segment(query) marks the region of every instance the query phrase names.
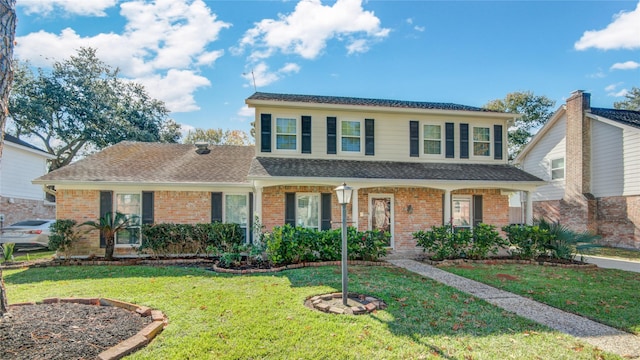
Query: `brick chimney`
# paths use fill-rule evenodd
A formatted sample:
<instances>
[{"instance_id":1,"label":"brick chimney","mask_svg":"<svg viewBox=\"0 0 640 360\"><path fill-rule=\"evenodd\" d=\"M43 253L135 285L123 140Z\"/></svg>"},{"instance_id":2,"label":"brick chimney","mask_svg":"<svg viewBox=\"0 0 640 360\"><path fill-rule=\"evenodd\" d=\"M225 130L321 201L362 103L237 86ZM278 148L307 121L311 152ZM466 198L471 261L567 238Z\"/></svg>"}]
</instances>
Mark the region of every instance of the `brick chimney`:
<instances>
[{"instance_id":1,"label":"brick chimney","mask_svg":"<svg viewBox=\"0 0 640 360\"><path fill-rule=\"evenodd\" d=\"M574 230L581 231L589 230L596 232L596 202L591 192L591 122L584 114L590 110L590 94L578 90L573 92L566 102L566 143L565 166L565 194L563 199L565 210L569 212L565 214L566 225Z\"/></svg>"}]
</instances>

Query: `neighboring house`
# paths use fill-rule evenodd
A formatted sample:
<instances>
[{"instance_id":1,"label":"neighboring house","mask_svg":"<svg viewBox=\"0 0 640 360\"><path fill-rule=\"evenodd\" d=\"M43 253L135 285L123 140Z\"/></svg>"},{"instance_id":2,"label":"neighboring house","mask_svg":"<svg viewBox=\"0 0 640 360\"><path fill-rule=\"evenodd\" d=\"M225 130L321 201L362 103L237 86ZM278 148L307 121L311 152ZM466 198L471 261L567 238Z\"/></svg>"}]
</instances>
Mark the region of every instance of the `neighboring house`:
<instances>
[{"instance_id":1,"label":"neighboring house","mask_svg":"<svg viewBox=\"0 0 640 360\"><path fill-rule=\"evenodd\" d=\"M540 186L533 195L534 216L559 222L577 231L590 231L600 235L604 244L621 247L640 248L640 111L594 108L590 107L590 94L577 90L542 128L515 160L526 171L548 181L548 185Z\"/></svg>"},{"instance_id":2,"label":"neighboring house","mask_svg":"<svg viewBox=\"0 0 640 360\"><path fill-rule=\"evenodd\" d=\"M35 218L51 219L55 218L55 204L46 200L46 194L43 189L42 185L31 185L31 180L47 173L47 160L55 158L54 156L9 134L5 134L2 153L2 158L0 162L0 214L4 215L4 226L23 220Z\"/></svg>"},{"instance_id":3,"label":"neighboring house","mask_svg":"<svg viewBox=\"0 0 640 360\"><path fill-rule=\"evenodd\" d=\"M267 230L286 224L321 229L340 227L341 213L333 189L345 182L355 190L348 212L348 223L360 229L380 229L391 232L393 255L411 254L419 251L412 236L415 231L449 223L468 229L481 222L500 227L509 223L509 194L515 191L531 192L544 181L507 163L507 128L516 115L456 104L262 93L257 92L245 101L256 112L256 147L209 146L208 153L191 145L123 142L37 179L33 183L56 185L58 204L57 218L71 218L80 221L95 219L107 211L115 210L141 216L144 222L190 223L216 221L241 223L250 238L255 217ZM116 253L132 253L131 245L139 244L139 236L124 235L117 243ZM78 253L101 254L97 235L84 241ZM527 218L531 219L531 201Z\"/></svg>"}]
</instances>

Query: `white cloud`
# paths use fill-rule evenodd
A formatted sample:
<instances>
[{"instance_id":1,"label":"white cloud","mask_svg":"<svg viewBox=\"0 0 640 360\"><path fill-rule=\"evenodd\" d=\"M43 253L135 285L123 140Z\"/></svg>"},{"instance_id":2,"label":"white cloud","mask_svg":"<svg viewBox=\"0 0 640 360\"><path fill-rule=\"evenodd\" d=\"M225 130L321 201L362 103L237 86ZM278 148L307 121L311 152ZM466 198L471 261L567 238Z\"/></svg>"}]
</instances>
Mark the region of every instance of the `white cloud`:
<instances>
[{"instance_id":1,"label":"white cloud","mask_svg":"<svg viewBox=\"0 0 640 360\"><path fill-rule=\"evenodd\" d=\"M16 2L16 6L23 7L26 14L35 14L48 15L54 11L54 9L58 9L63 13L67 15L96 16L101 17L106 16L105 10L116 5L119 0L21 0Z\"/></svg>"},{"instance_id":2,"label":"white cloud","mask_svg":"<svg viewBox=\"0 0 640 360\"><path fill-rule=\"evenodd\" d=\"M632 70L640 67L640 63L633 61L625 61L627 62L620 63L616 63L611 66L610 70Z\"/></svg>"},{"instance_id":3,"label":"white cloud","mask_svg":"<svg viewBox=\"0 0 640 360\"><path fill-rule=\"evenodd\" d=\"M574 44L575 50L585 50L591 48L595 48L603 50L622 49L633 49L640 48L640 1L635 10L628 12L621 12L615 15L612 22L605 29L585 31L580 39Z\"/></svg>"},{"instance_id":4,"label":"white cloud","mask_svg":"<svg viewBox=\"0 0 640 360\"><path fill-rule=\"evenodd\" d=\"M624 88L620 90L616 90L621 86L625 84L622 82L617 82L619 83L611 84L605 87L605 91L606 91L608 96L613 97L621 97L625 96L628 92L629 91L625 88Z\"/></svg>"},{"instance_id":5,"label":"white cloud","mask_svg":"<svg viewBox=\"0 0 640 360\"><path fill-rule=\"evenodd\" d=\"M618 83L609 85L605 87L605 91L607 92L611 92L615 91L616 88L624 84L620 82Z\"/></svg>"},{"instance_id":6,"label":"white cloud","mask_svg":"<svg viewBox=\"0 0 640 360\"><path fill-rule=\"evenodd\" d=\"M122 33L104 33L89 37L83 37L70 28L64 29L58 34L49 33L42 31L32 33L17 38L16 57L23 60L30 60L35 66L48 67L53 60L61 61L76 53L80 46L96 48L98 57L109 65L120 68L122 75L145 85L148 92L158 99L163 100L171 111L180 112L198 110L192 93L202 86L211 86L209 80L197 74L199 66L211 65L224 54L223 50L210 49L212 43L216 41L221 31L231 26L231 24L218 20L202 0L158 0L152 3L137 1L121 2L120 13L127 21Z\"/></svg>"},{"instance_id":7,"label":"white cloud","mask_svg":"<svg viewBox=\"0 0 640 360\"><path fill-rule=\"evenodd\" d=\"M608 93L608 96L615 97L623 97L628 94L628 90L626 89L621 89L620 91L613 93Z\"/></svg>"},{"instance_id":8,"label":"white cloud","mask_svg":"<svg viewBox=\"0 0 640 360\"><path fill-rule=\"evenodd\" d=\"M414 29L415 30L419 32L423 32L427 29L423 26L415 26Z\"/></svg>"},{"instance_id":9,"label":"white cloud","mask_svg":"<svg viewBox=\"0 0 640 360\"><path fill-rule=\"evenodd\" d=\"M255 109L253 108L249 108L246 104L245 106L239 109L237 113L238 116L244 118L251 117L252 119L255 115Z\"/></svg>"},{"instance_id":10,"label":"white cloud","mask_svg":"<svg viewBox=\"0 0 640 360\"><path fill-rule=\"evenodd\" d=\"M257 63L251 71L243 73L242 77L249 82L246 86L247 87L255 85L255 87L261 87L266 86L279 80L284 76L294 73L298 73L300 70L300 66L294 63L288 63L276 71L271 71L265 62Z\"/></svg>"},{"instance_id":11,"label":"white cloud","mask_svg":"<svg viewBox=\"0 0 640 360\"><path fill-rule=\"evenodd\" d=\"M338 0L331 6L322 5L321 0L301 0L293 12L287 15L280 15L278 19L265 19L255 24L255 27L246 31L234 53L240 53L247 48L251 48L250 60L255 61L267 58L277 52L285 54L295 54L306 59L316 59L325 48L329 40L336 39L346 42L346 46L349 52L360 51L365 51L369 43L388 37L389 29L381 28L379 19L370 11L365 11L362 7L362 0Z\"/></svg>"}]
</instances>

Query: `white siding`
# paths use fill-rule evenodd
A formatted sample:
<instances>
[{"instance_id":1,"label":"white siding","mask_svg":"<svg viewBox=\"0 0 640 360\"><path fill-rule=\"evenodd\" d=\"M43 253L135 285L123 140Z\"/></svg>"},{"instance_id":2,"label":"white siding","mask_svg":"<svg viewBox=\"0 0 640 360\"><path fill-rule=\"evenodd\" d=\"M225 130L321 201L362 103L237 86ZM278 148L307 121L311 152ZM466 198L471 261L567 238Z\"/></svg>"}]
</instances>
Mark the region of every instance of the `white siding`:
<instances>
[{"instance_id":1,"label":"white siding","mask_svg":"<svg viewBox=\"0 0 640 360\"><path fill-rule=\"evenodd\" d=\"M555 180L551 181L550 167L552 159L565 158L565 166L566 164L566 144L566 115L556 121L556 122L530 151L522 162L522 169L544 180L549 181L548 185L539 186L533 194L533 201L558 200L563 198L564 194L565 180Z\"/></svg>"},{"instance_id":2,"label":"white siding","mask_svg":"<svg viewBox=\"0 0 640 360\"><path fill-rule=\"evenodd\" d=\"M623 131L623 137L624 177L624 190L623 195L640 195L640 130L627 128Z\"/></svg>"},{"instance_id":3,"label":"white siding","mask_svg":"<svg viewBox=\"0 0 640 360\"><path fill-rule=\"evenodd\" d=\"M441 115L414 113L416 114L370 111L364 112L329 109L295 109L271 107L256 107L256 155L261 156L336 159L349 159L382 161L435 162L470 162L500 164L506 164L508 159L508 152L506 131L507 127L506 120L498 118L463 116L453 114ZM289 117L298 119L298 151L280 151L275 148L276 141L275 134L275 122L278 117ZM341 153L340 148L340 129L342 120L361 120L361 154ZM428 123L441 124L443 136L442 156L428 156L423 154L422 125ZM490 127L491 137L491 145L490 156L473 157L473 126ZM311 154L302 154L300 146L300 120L303 115L312 117L312 149ZM260 120L261 114L271 114L272 122L271 142L272 146L271 152L261 153L261 137ZM418 121L420 125L420 157L410 157L409 126L410 121ZM374 119L375 156L364 156L365 141L364 119ZM454 123L455 149L455 158L451 159L445 158L444 126L446 122ZM327 117L336 117L337 137L337 154L327 154ZM460 123L469 124L469 159L460 159ZM494 160L494 125L502 125L503 129L502 139L503 143L502 160Z\"/></svg>"},{"instance_id":4,"label":"white siding","mask_svg":"<svg viewBox=\"0 0 640 360\"><path fill-rule=\"evenodd\" d=\"M31 184L32 180L47 173L46 164L46 159L42 156L30 151L24 150L20 147L9 145L6 141L3 148L2 160L0 164L0 194L5 197L11 197L35 200L44 200L45 196L41 186Z\"/></svg>"},{"instance_id":5,"label":"white siding","mask_svg":"<svg viewBox=\"0 0 640 360\"><path fill-rule=\"evenodd\" d=\"M623 133L623 129L595 120L591 120L592 131L591 148L591 192L595 197L615 196L619 196L623 194L625 185L625 179L622 175L623 171L625 158L624 155Z\"/></svg>"}]
</instances>

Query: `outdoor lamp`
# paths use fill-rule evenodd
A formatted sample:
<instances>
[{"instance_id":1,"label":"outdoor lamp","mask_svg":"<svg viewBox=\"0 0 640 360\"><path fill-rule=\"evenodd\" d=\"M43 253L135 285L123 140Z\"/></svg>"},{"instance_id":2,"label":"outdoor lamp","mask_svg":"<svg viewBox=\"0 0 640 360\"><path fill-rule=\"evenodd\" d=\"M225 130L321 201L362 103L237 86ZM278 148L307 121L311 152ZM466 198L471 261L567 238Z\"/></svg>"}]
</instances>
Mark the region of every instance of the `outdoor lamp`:
<instances>
[{"instance_id":1,"label":"outdoor lamp","mask_svg":"<svg viewBox=\"0 0 640 360\"><path fill-rule=\"evenodd\" d=\"M347 260L347 217L346 206L351 200L353 189L344 183L335 189L339 204L342 206L342 255L341 259L342 277L342 302L344 306L347 306L348 283Z\"/></svg>"}]
</instances>

